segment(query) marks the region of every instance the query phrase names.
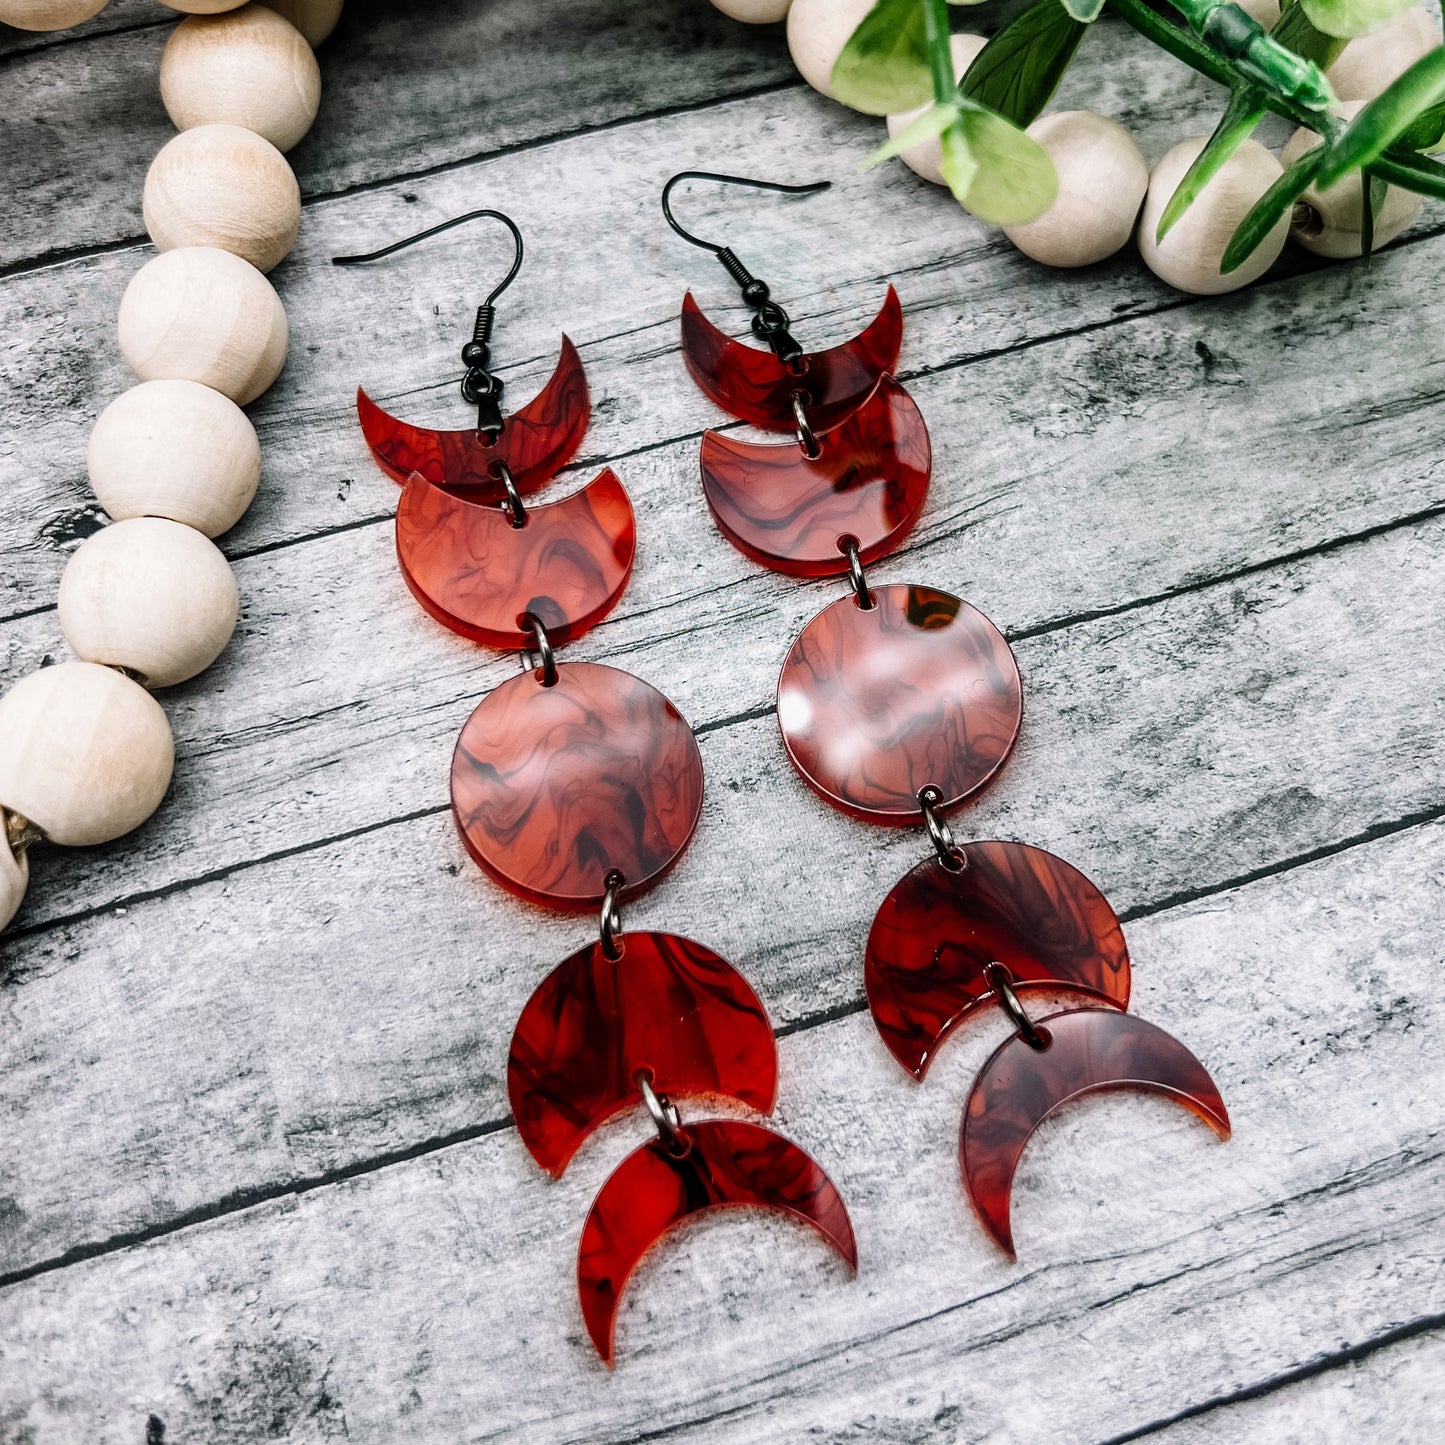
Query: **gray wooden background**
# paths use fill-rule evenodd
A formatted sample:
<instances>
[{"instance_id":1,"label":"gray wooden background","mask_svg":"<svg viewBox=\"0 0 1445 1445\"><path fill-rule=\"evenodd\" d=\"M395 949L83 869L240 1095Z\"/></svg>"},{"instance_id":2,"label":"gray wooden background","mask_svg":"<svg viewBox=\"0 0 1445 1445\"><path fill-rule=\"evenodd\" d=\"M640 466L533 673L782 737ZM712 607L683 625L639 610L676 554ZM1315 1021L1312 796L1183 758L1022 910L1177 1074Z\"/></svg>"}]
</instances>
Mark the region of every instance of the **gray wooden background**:
<instances>
[{"instance_id":1,"label":"gray wooden background","mask_svg":"<svg viewBox=\"0 0 1445 1445\"><path fill-rule=\"evenodd\" d=\"M1042 270L898 165L857 173L880 127L820 99L794 76L779 31L735 26L700 0L354 0L324 59L322 119L293 156L308 200L298 249L274 274L294 328L285 376L253 410L266 455L259 502L225 542L245 599L237 638L216 668L164 697L179 743L173 794L136 836L93 852L36 851L29 901L0 948L0 1441L7 1445L367 1441L1355 1442L1436 1440L1445 1401L1445 992L1442 988L1445 496L1440 209L1368 267L1286 263L1248 293L1204 302L1166 290L1130 255L1077 275ZM779 1126L824 1161L850 1202L862 1258L856 1281L812 1234L771 1216L712 1215L647 1257L623 1302L615 1376L590 1351L575 1303L574 1245L591 1194L646 1128L634 1117L600 1131L557 1184L535 1169L511 1129L501 1070L512 1022L534 983L593 927L514 903L466 860L446 808L449 750L474 702L518 665L452 637L411 602L391 555L395 490L366 456L350 402L358 381L404 416L459 425L454 349L504 253L500 238L467 231L358 274L326 262L483 204L508 208L527 232L529 263L503 304L496 352L515 400L541 385L565 327L581 347L596 404L584 455L559 488L614 464L639 510L639 565L620 610L567 656L618 663L664 688L697 728L709 779L702 827L684 863L626 921L696 936L733 958L760 991L782 1036ZM1127 922L1138 1012L1181 1036L1215 1073L1237 1126L1228 1146L1163 1100L1111 1095L1050 1121L1025 1156L1014 1201L1020 1263L1003 1260L973 1221L957 1182L956 1127L972 1075L1006 1030L997 1016L964 1028L920 1090L886 1056L861 1005L861 947L878 901L925 847L920 833L873 829L831 813L794 778L770 715L775 670L792 634L838 591L753 567L714 533L694 478L700 429L720 420L682 371L676 316L686 286L736 331L745 319L720 269L663 229L656 194L671 170L699 165L838 184L799 203L701 192L682 204L699 230L726 233L819 345L854 334L896 283L908 316L901 372L933 428L936 482L922 526L877 579L920 579L964 593L1006 629L1026 676L1027 728L1003 779L956 821L964 835L1017 837L1060 852L1098 881ZM91 419L129 380L112 339L121 289L144 259L141 178L169 131L154 79L168 24L147 0L120 0L73 38L4 36L0 149L7 219L0 244L0 678L63 654L52 601L67 551L99 523L82 464ZM1096 26L1059 102L1097 108L1133 127L1150 159L1212 121L1219 93L1108 20Z\"/></svg>"}]
</instances>

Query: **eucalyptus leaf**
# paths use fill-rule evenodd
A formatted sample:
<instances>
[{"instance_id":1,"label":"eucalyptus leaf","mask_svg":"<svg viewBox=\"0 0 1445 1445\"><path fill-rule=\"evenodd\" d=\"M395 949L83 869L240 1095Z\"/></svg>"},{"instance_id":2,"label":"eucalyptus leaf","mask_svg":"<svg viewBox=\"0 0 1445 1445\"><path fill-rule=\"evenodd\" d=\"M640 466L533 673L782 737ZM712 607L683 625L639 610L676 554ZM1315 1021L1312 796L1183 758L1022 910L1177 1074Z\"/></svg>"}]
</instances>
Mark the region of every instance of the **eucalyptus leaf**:
<instances>
[{"instance_id":1,"label":"eucalyptus leaf","mask_svg":"<svg viewBox=\"0 0 1445 1445\"><path fill-rule=\"evenodd\" d=\"M1058 195L1058 179L1052 162L1041 146L1008 120L980 108L966 108L953 128L945 133L945 159L947 139L961 130L966 139L969 157L976 169L960 200L972 214L998 225L1022 224L1036 219L1049 209ZM945 175L953 187L953 179L945 168Z\"/></svg>"},{"instance_id":2,"label":"eucalyptus leaf","mask_svg":"<svg viewBox=\"0 0 1445 1445\"><path fill-rule=\"evenodd\" d=\"M1161 214L1156 233L1156 240L1162 243L1169 231L1260 122L1267 110L1262 94L1251 86L1240 86L1231 96L1225 111L1214 132L1181 180Z\"/></svg>"},{"instance_id":3,"label":"eucalyptus leaf","mask_svg":"<svg viewBox=\"0 0 1445 1445\"><path fill-rule=\"evenodd\" d=\"M1397 78L1387 89L1365 106L1329 148L1319 173L1320 186L1326 187L1338 181L1350 170L1367 167L1419 118L1445 99L1445 47L1428 53Z\"/></svg>"},{"instance_id":4,"label":"eucalyptus leaf","mask_svg":"<svg viewBox=\"0 0 1445 1445\"><path fill-rule=\"evenodd\" d=\"M1039 0L995 35L969 65L961 85L961 93L1021 127L1026 127L1041 114L1065 73L1088 27L1071 16L1060 0Z\"/></svg>"},{"instance_id":5,"label":"eucalyptus leaf","mask_svg":"<svg viewBox=\"0 0 1445 1445\"><path fill-rule=\"evenodd\" d=\"M870 169L879 163L915 146L931 140L938 136L959 118L960 106L953 104L935 103L901 132L874 151L864 163L863 169Z\"/></svg>"},{"instance_id":6,"label":"eucalyptus leaf","mask_svg":"<svg viewBox=\"0 0 1445 1445\"><path fill-rule=\"evenodd\" d=\"M1327 35L1343 38L1357 37L1378 29L1399 14L1413 6L1418 0L1299 0L1313 26Z\"/></svg>"},{"instance_id":7,"label":"eucalyptus leaf","mask_svg":"<svg viewBox=\"0 0 1445 1445\"><path fill-rule=\"evenodd\" d=\"M1303 58L1327 69L1338 57L1347 42L1340 38L1324 33L1313 24L1300 0L1288 0L1280 18L1270 32L1271 36Z\"/></svg>"},{"instance_id":8,"label":"eucalyptus leaf","mask_svg":"<svg viewBox=\"0 0 1445 1445\"><path fill-rule=\"evenodd\" d=\"M963 205L978 172L978 162L973 158L967 134L960 121L949 127L940 136L942 158L940 169L955 198Z\"/></svg>"},{"instance_id":9,"label":"eucalyptus leaf","mask_svg":"<svg viewBox=\"0 0 1445 1445\"><path fill-rule=\"evenodd\" d=\"M1324 146L1320 144L1294 162L1254 205L1236 229L1223 255L1220 266L1221 274L1228 274L1237 269L1273 231L1282 216L1293 208L1294 204L1313 181L1324 156Z\"/></svg>"},{"instance_id":10,"label":"eucalyptus leaf","mask_svg":"<svg viewBox=\"0 0 1445 1445\"><path fill-rule=\"evenodd\" d=\"M832 69L830 84L836 98L849 107L869 114L884 115L912 109L932 99L933 91L925 31L924 8L920 0L878 0L848 40Z\"/></svg>"}]
</instances>

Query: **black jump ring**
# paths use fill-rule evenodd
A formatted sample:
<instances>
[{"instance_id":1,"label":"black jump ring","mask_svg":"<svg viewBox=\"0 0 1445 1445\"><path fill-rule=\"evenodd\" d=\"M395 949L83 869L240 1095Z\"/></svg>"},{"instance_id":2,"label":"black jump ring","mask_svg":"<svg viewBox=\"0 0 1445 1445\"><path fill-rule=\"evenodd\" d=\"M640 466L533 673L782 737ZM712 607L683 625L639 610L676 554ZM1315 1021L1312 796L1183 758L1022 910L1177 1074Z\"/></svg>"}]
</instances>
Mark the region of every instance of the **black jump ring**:
<instances>
[{"instance_id":1,"label":"black jump ring","mask_svg":"<svg viewBox=\"0 0 1445 1445\"><path fill-rule=\"evenodd\" d=\"M1042 1033L1025 1012L1013 987L1012 975L1007 967L997 962L990 962L984 969L985 979L995 991L1001 1005L1020 1038L1034 1050L1041 1052L1049 1047L1050 1041L1046 1034Z\"/></svg>"},{"instance_id":2,"label":"black jump ring","mask_svg":"<svg viewBox=\"0 0 1445 1445\"><path fill-rule=\"evenodd\" d=\"M505 461L497 460L490 464L489 473L503 484L506 496L502 505L508 513L513 527L520 528L526 524L526 510L510 470Z\"/></svg>"},{"instance_id":3,"label":"black jump ring","mask_svg":"<svg viewBox=\"0 0 1445 1445\"><path fill-rule=\"evenodd\" d=\"M839 539L839 548L847 558L849 580L855 594L858 606L863 610L871 610L875 605L871 591L867 584L859 551L858 539L848 534Z\"/></svg>"},{"instance_id":4,"label":"black jump ring","mask_svg":"<svg viewBox=\"0 0 1445 1445\"><path fill-rule=\"evenodd\" d=\"M955 839L950 827L937 811L943 800L943 795L936 786L929 784L919 790L918 797L927 831L941 864L951 872L962 872L967 865L967 856Z\"/></svg>"},{"instance_id":5,"label":"black jump ring","mask_svg":"<svg viewBox=\"0 0 1445 1445\"><path fill-rule=\"evenodd\" d=\"M796 434L800 447L807 458L816 459L821 453L821 446L809 422L805 408L807 394L801 391L794 391L790 399L796 426Z\"/></svg>"},{"instance_id":6,"label":"black jump ring","mask_svg":"<svg viewBox=\"0 0 1445 1445\"><path fill-rule=\"evenodd\" d=\"M615 961L623 956L622 935L622 924L618 900L620 892L626 881L619 870L611 870L606 877L606 890L601 907L599 926L600 942L605 956L610 960Z\"/></svg>"},{"instance_id":7,"label":"black jump ring","mask_svg":"<svg viewBox=\"0 0 1445 1445\"><path fill-rule=\"evenodd\" d=\"M535 649L543 675L542 686L547 687L555 685L558 679L558 672L554 652L544 624L541 619L532 613L526 613L523 618L524 623L532 632L536 644ZM528 667L537 666L532 661L532 648L523 651L524 661Z\"/></svg>"},{"instance_id":8,"label":"black jump ring","mask_svg":"<svg viewBox=\"0 0 1445 1445\"><path fill-rule=\"evenodd\" d=\"M685 1152L685 1141L682 1136L682 1128L679 1111L669 1098L656 1094L649 1071L640 1069L635 1080L661 1141L673 1153Z\"/></svg>"}]
</instances>

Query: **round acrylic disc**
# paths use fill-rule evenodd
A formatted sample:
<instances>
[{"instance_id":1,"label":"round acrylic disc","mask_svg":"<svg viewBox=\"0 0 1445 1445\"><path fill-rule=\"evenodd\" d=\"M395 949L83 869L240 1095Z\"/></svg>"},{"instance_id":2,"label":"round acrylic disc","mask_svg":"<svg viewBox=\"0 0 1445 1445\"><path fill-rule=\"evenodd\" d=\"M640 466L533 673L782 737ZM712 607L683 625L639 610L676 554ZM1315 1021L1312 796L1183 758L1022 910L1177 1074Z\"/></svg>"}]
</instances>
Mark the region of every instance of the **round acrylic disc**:
<instances>
[{"instance_id":1,"label":"round acrylic disc","mask_svg":"<svg viewBox=\"0 0 1445 1445\"><path fill-rule=\"evenodd\" d=\"M703 789L702 763L691 729L671 702L653 687L626 672L594 663L558 664L556 683L545 687L539 671L527 671L497 688L475 710L460 733L453 760L451 782L453 811L464 842L475 861L502 885L532 901L559 908L591 908L602 901L609 873L618 870L625 880L624 896L639 893L665 873L685 849L699 818Z\"/></svg>"},{"instance_id":2,"label":"round acrylic disc","mask_svg":"<svg viewBox=\"0 0 1445 1445\"><path fill-rule=\"evenodd\" d=\"M1015 659L1003 636L981 612L951 594L921 586L897 584L872 587L873 607L864 609L850 593L813 618L797 637L784 663L778 687L778 717L789 756L806 780L831 804L866 820L899 824L919 821L918 791L930 784L940 791L945 809L982 787L1001 766L1017 739L1022 717L1021 683Z\"/></svg>"}]
</instances>

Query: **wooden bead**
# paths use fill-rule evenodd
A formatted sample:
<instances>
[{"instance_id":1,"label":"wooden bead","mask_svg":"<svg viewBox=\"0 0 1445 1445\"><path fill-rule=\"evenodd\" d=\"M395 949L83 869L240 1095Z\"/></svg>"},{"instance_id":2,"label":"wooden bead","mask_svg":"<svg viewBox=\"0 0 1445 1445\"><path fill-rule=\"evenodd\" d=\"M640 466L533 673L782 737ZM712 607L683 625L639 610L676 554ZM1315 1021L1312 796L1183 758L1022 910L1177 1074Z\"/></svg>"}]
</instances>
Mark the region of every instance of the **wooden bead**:
<instances>
[{"instance_id":1,"label":"wooden bead","mask_svg":"<svg viewBox=\"0 0 1445 1445\"><path fill-rule=\"evenodd\" d=\"M1264 241L1241 267L1225 276L1219 273L1219 263L1239 223L1283 171L1276 157L1256 141L1246 140L1213 178L1170 231L1161 246L1155 239L1158 221L1184 174L1204 147L1207 137L1199 136L1179 143L1162 158L1152 173L1138 229L1138 247L1148 267L1169 284L1185 292L1204 295L1226 293L1246 285L1267 271L1281 253L1289 228L1289 212L1285 213Z\"/></svg>"},{"instance_id":2,"label":"wooden bead","mask_svg":"<svg viewBox=\"0 0 1445 1445\"><path fill-rule=\"evenodd\" d=\"M143 201L144 220L152 240L161 252L189 245L212 246L232 252L264 272L273 268L293 246L300 220L300 191L295 177L283 154L257 133L230 124L214 123L183 131L171 139L156 156L147 173Z\"/></svg>"},{"instance_id":3,"label":"wooden bead","mask_svg":"<svg viewBox=\"0 0 1445 1445\"><path fill-rule=\"evenodd\" d=\"M170 9L185 14L200 14L207 15L220 13L235 9L248 0L160 0L161 4Z\"/></svg>"},{"instance_id":4,"label":"wooden bead","mask_svg":"<svg viewBox=\"0 0 1445 1445\"><path fill-rule=\"evenodd\" d=\"M1074 267L1096 263L1117 252L1129 239L1149 183L1148 166L1129 133L1114 121L1086 111L1069 111L1039 117L1026 132L1049 154L1058 175L1060 193L1048 212L1031 223L1003 228L1006 236L1026 255L1049 266Z\"/></svg>"},{"instance_id":5,"label":"wooden bead","mask_svg":"<svg viewBox=\"0 0 1445 1445\"><path fill-rule=\"evenodd\" d=\"M90 483L103 508L116 520L147 516L168 518L215 538L238 521L254 497L260 477L261 453L254 427L237 404L213 389L188 380L158 380L140 384L115 399L98 418L87 446Z\"/></svg>"},{"instance_id":6,"label":"wooden bead","mask_svg":"<svg viewBox=\"0 0 1445 1445\"><path fill-rule=\"evenodd\" d=\"M17 857L10 846L4 825L3 814L0 814L0 930L7 926L19 908L28 886L28 856L24 852Z\"/></svg>"},{"instance_id":7,"label":"wooden bead","mask_svg":"<svg viewBox=\"0 0 1445 1445\"><path fill-rule=\"evenodd\" d=\"M125 668L151 688L172 686L200 673L218 657L233 633L238 614L238 591L229 565L216 546L198 531L168 519L136 518L109 525L87 539L73 554L63 573L58 596L59 624L68 644L81 660Z\"/></svg>"},{"instance_id":8,"label":"wooden bead","mask_svg":"<svg viewBox=\"0 0 1445 1445\"><path fill-rule=\"evenodd\" d=\"M262 0L266 7L274 11L295 26L313 48L319 46L333 33L343 11L343 0Z\"/></svg>"},{"instance_id":9,"label":"wooden bead","mask_svg":"<svg viewBox=\"0 0 1445 1445\"><path fill-rule=\"evenodd\" d=\"M93 17L106 7L108 0L0 0L0 22L22 30L38 32L55 31L77 25Z\"/></svg>"},{"instance_id":10,"label":"wooden bead","mask_svg":"<svg viewBox=\"0 0 1445 1445\"><path fill-rule=\"evenodd\" d=\"M1310 185L1299 198L1308 214L1291 224L1290 237L1306 251L1329 258L1350 258L1362 255L1363 194L1359 174L1353 173L1323 191ZM1382 246L1406 228L1420 212L1421 197L1401 187L1389 185L1374 225L1374 246ZM1320 143L1319 135L1301 126L1281 151L1281 165L1287 168ZM1368 102L1354 101L1341 104L1336 112L1346 120L1352 120Z\"/></svg>"},{"instance_id":11,"label":"wooden bead","mask_svg":"<svg viewBox=\"0 0 1445 1445\"><path fill-rule=\"evenodd\" d=\"M946 184L942 171L942 146L937 137L899 152L899 158L922 178L938 185ZM950 36L950 46L955 75L961 81L970 65L987 43L986 37L960 32ZM890 115L885 119L889 137L896 137L930 108L926 104L909 111Z\"/></svg>"},{"instance_id":12,"label":"wooden bead","mask_svg":"<svg viewBox=\"0 0 1445 1445\"><path fill-rule=\"evenodd\" d=\"M121 302L118 327L121 350L135 374L143 380L186 379L208 385L243 405L261 394L278 375L286 357L287 317L274 288L254 266L229 252L210 247L182 247L151 259L131 280Z\"/></svg>"},{"instance_id":13,"label":"wooden bead","mask_svg":"<svg viewBox=\"0 0 1445 1445\"><path fill-rule=\"evenodd\" d=\"M787 41L794 64L804 79L817 91L832 99L830 79L832 68L854 30L873 7L873 0L793 0L787 16Z\"/></svg>"},{"instance_id":14,"label":"wooden bead","mask_svg":"<svg viewBox=\"0 0 1445 1445\"><path fill-rule=\"evenodd\" d=\"M1272 29L1280 18L1281 12L1280 0L1234 0L1241 8L1267 30Z\"/></svg>"},{"instance_id":15,"label":"wooden bead","mask_svg":"<svg viewBox=\"0 0 1445 1445\"><path fill-rule=\"evenodd\" d=\"M792 0L711 0L715 7L729 17L745 23L756 24L774 23L783 19L788 13Z\"/></svg>"},{"instance_id":16,"label":"wooden bead","mask_svg":"<svg viewBox=\"0 0 1445 1445\"><path fill-rule=\"evenodd\" d=\"M311 48L294 25L263 5L251 4L221 15L192 15L177 26L165 48L160 67L160 92L167 111L179 130L214 122L232 123L257 132L284 152L296 144L311 126L319 105L321 85L319 68Z\"/></svg>"},{"instance_id":17,"label":"wooden bead","mask_svg":"<svg viewBox=\"0 0 1445 1445\"><path fill-rule=\"evenodd\" d=\"M1440 44L1440 35L1435 22L1423 7L1416 7L1402 13L1378 31L1352 39L1326 73L1340 101L1372 100L1415 62Z\"/></svg>"},{"instance_id":18,"label":"wooden bead","mask_svg":"<svg viewBox=\"0 0 1445 1445\"><path fill-rule=\"evenodd\" d=\"M157 808L170 783L174 759L171 730L163 709L145 689L119 671L88 662L74 661L47 667L18 680L0 700L0 805L32 821L55 843L82 847L110 841L138 827Z\"/></svg>"}]
</instances>

